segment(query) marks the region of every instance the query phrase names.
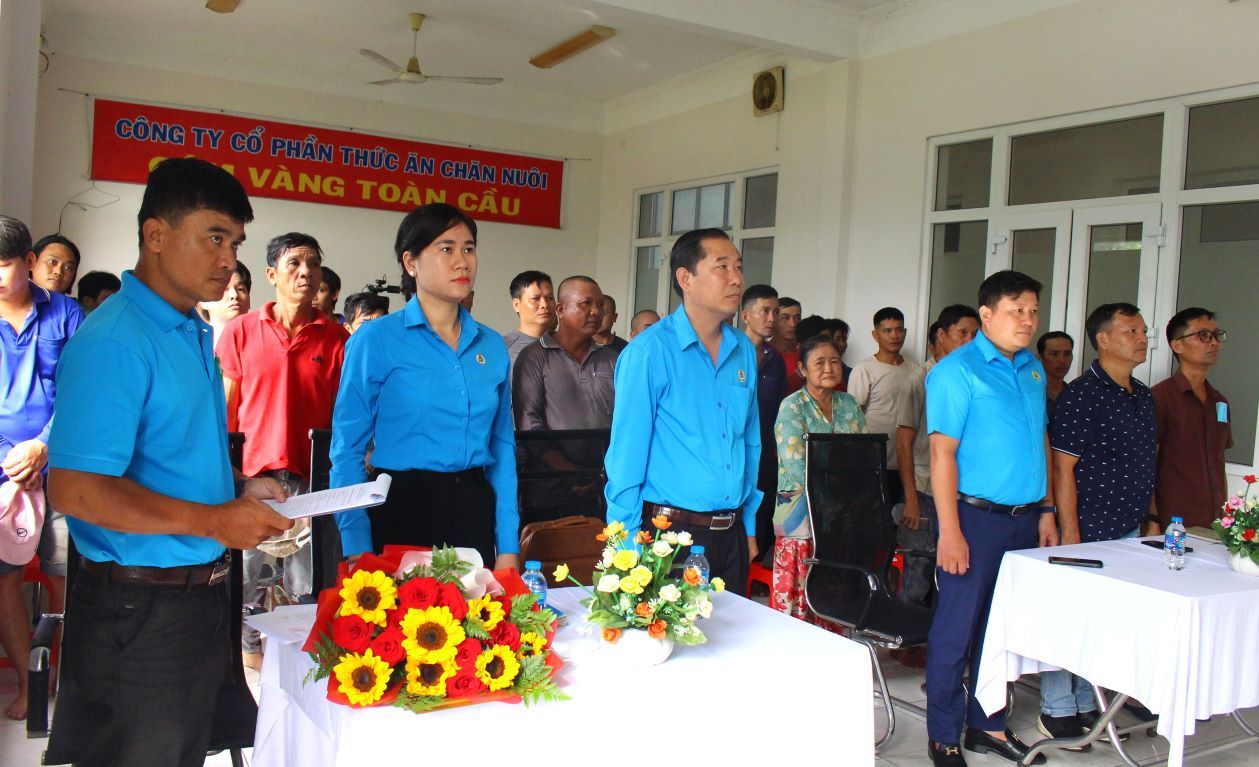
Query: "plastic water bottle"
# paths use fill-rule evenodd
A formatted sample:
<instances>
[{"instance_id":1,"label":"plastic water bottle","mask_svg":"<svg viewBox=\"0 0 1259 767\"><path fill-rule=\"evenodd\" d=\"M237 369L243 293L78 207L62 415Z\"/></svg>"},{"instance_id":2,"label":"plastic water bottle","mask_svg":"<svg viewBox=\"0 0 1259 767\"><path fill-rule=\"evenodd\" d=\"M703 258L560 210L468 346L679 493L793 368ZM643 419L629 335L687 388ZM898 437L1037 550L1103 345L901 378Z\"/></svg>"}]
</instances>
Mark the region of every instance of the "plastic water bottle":
<instances>
[{"instance_id":1,"label":"plastic water bottle","mask_svg":"<svg viewBox=\"0 0 1259 767\"><path fill-rule=\"evenodd\" d=\"M1185 542L1186 531L1182 517L1172 517L1171 523L1166 529L1164 535L1164 552L1163 559L1165 567L1170 570L1181 570L1184 566Z\"/></svg>"},{"instance_id":2,"label":"plastic water bottle","mask_svg":"<svg viewBox=\"0 0 1259 767\"><path fill-rule=\"evenodd\" d=\"M693 567L697 569L700 575L700 581L701 585L707 585L709 581L710 567L705 555L705 548L701 545L692 545L690 549L690 553L683 566L683 570Z\"/></svg>"},{"instance_id":3,"label":"plastic water bottle","mask_svg":"<svg viewBox=\"0 0 1259 767\"><path fill-rule=\"evenodd\" d=\"M548 588L545 577L541 571L541 563L536 560L530 560L525 563L526 570L522 576L522 579L531 592L538 596L537 604L541 608L545 608Z\"/></svg>"}]
</instances>

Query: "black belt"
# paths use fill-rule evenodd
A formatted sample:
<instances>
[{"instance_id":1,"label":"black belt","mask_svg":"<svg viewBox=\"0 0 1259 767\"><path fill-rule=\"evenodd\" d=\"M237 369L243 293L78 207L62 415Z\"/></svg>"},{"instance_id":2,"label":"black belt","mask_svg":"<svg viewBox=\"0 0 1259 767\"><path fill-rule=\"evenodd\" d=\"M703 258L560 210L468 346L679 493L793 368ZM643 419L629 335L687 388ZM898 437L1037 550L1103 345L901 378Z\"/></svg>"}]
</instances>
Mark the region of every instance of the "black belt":
<instances>
[{"instance_id":1,"label":"black belt","mask_svg":"<svg viewBox=\"0 0 1259 767\"><path fill-rule=\"evenodd\" d=\"M733 527L737 519L739 509L721 510L710 512L695 512L684 509L644 501L643 508L646 516L651 517L662 515L671 521L689 525L695 525L716 532L727 530Z\"/></svg>"},{"instance_id":2,"label":"black belt","mask_svg":"<svg viewBox=\"0 0 1259 767\"><path fill-rule=\"evenodd\" d=\"M993 513L1004 514L1016 517L1039 510L1039 503L1033 503L1014 505L999 504L980 498L958 493L958 500L978 509Z\"/></svg>"},{"instance_id":3,"label":"black belt","mask_svg":"<svg viewBox=\"0 0 1259 767\"><path fill-rule=\"evenodd\" d=\"M482 481L486 479L485 468L479 466L455 472L446 472L418 469L395 470L378 467L373 474L373 478L382 473L390 473L397 480L399 476L411 475L417 477L426 477L438 480L452 481L457 484L476 481Z\"/></svg>"},{"instance_id":4,"label":"black belt","mask_svg":"<svg viewBox=\"0 0 1259 767\"><path fill-rule=\"evenodd\" d=\"M225 553L223 557L214 562L201 565L171 567L131 566L122 565L112 562L98 562L81 557L81 565L83 570L112 583L127 584L139 584L161 586L192 587L205 585L212 586L226 580L230 572L231 553Z\"/></svg>"}]
</instances>

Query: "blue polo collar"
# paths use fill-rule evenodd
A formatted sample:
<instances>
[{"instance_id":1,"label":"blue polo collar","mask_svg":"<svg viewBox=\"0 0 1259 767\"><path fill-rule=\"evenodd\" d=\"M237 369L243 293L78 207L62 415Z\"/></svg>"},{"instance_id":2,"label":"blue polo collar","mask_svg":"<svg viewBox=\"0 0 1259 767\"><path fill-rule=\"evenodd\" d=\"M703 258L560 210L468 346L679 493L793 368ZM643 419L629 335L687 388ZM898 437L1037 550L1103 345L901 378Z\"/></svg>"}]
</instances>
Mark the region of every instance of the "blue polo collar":
<instances>
[{"instance_id":1,"label":"blue polo collar","mask_svg":"<svg viewBox=\"0 0 1259 767\"><path fill-rule=\"evenodd\" d=\"M460 337L458 347L458 352L464 351L473 341L479 331L479 325L464 306L460 305L458 310L460 323ZM403 311L404 326L409 327L423 327L432 329L419 302L417 295L413 295L406 304Z\"/></svg>"},{"instance_id":2,"label":"blue polo collar","mask_svg":"<svg viewBox=\"0 0 1259 767\"><path fill-rule=\"evenodd\" d=\"M973 342L978 350L983 354L985 362L989 363L998 358L1009 360L988 338L982 329L976 336ZM1029 363L1032 358L1031 353L1026 349L1020 349L1013 355L1012 364L1014 368L1018 369Z\"/></svg>"},{"instance_id":3,"label":"blue polo collar","mask_svg":"<svg viewBox=\"0 0 1259 767\"><path fill-rule=\"evenodd\" d=\"M693 345L702 345L685 309L685 305L683 304L677 307L673 313L675 334L680 349L684 350ZM737 337L733 328L727 323L721 323L722 338L718 356L717 368L725 361L737 346Z\"/></svg>"},{"instance_id":4,"label":"blue polo collar","mask_svg":"<svg viewBox=\"0 0 1259 767\"><path fill-rule=\"evenodd\" d=\"M122 273L120 294L125 296L155 325L161 330L166 331L172 330L191 320L204 324L196 312L195 307L186 313L180 312L135 275L132 270L127 270Z\"/></svg>"}]
</instances>

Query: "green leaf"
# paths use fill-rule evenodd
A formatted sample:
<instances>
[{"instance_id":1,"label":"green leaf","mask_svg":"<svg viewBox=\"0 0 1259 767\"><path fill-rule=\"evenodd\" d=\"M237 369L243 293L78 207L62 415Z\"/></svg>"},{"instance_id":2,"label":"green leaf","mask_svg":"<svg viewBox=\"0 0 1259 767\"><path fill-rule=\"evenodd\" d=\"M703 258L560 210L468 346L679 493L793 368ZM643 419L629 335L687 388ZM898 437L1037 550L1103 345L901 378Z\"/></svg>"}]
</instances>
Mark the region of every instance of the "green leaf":
<instances>
[{"instance_id":1,"label":"green leaf","mask_svg":"<svg viewBox=\"0 0 1259 767\"><path fill-rule=\"evenodd\" d=\"M322 680L331 675L333 667L338 664L343 651L336 644L329 635L325 633L320 636L316 643L315 649L308 654L316 664L316 668L312 669L307 675L304 681L306 683Z\"/></svg>"},{"instance_id":2,"label":"green leaf","mask_svg":"<svg viewBox=\"0 0 1259 767\"><path fill-rule=\"evenodd\" d=\"M1249 551L1249 557L1255 564L1259 565L1259 548L1254 548Z\"/></svg>"},{"instance_id":3,"label":"green leaf","mask_svg":"<svg viewBox=\"0 0 1259 767\"><path fill-rule=\"evenodd\" d=\"M521 659L521 669L511 689L522 698L523 702L527 705L542 701L570 700L569 696L562 692L552 678L553 669L545 663L546 653Z\"/></svg>"},{"instance_id":4,"label":"green leaf","mask_svg":"<svg viewBox=\"0 0 1259 767\"><path fill-rule=\"evenodd\" d=\"M399 694L393 705L410 711L414 713L424 713L432 710L444 702L446 698L434 696L422 696L411 693L403 689Z\"/></svg>"},{"instance_id":5,"label":"green leaf","mask_svg":"<svg viewBox=\"0 0 1259 767\"><path fill-rule=\"evenodd\" d=\"M466 636L483 641L489 640L489 634L480 618L470 615L464 619L463 625L464 631Z\"/></svg>"}]
</instances>

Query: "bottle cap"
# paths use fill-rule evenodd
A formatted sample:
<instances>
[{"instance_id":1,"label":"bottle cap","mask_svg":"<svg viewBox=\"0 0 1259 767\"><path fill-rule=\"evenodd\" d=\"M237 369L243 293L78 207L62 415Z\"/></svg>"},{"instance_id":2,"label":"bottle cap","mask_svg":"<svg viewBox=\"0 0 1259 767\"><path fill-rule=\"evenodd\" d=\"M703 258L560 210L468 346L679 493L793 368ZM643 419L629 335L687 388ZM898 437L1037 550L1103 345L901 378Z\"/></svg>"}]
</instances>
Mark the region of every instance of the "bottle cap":
<instances>
[{"instance_id":1,"label":"bottle cap","mask_svg":"<svg viewBox=\"0 0 1259 767\"><path fill-rule=\"evenodd\" d=\"M541 570L541 565L540 561L534 560L528 560L525 564L526 570Z\"/></svg>"},{"instance_id":2,"label":"bottle cap","mask_svg":"<svg viewBox=\"0 0 1259 767\"><path fill-rule=\"evenodd\" d=\"M1183 523L1183 518L1179 516L1173 516L1170 520L1174 523Z\"/></svg>"},{"instance_id":3,"label":"bottle cap","mask_svg":"<svg viewBox=\"0 0 1259 767\"><path fill-rule=\"evenodd\" d=\"M691 553L696 554L702 555L706 552L704 546L700 545L692 545L691 549Z\"/></svg>"}]
</instances>

